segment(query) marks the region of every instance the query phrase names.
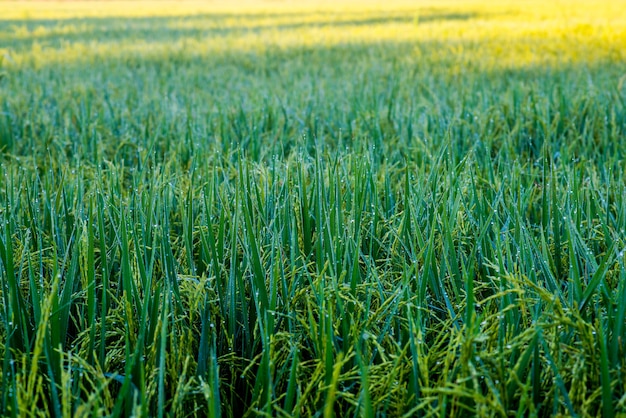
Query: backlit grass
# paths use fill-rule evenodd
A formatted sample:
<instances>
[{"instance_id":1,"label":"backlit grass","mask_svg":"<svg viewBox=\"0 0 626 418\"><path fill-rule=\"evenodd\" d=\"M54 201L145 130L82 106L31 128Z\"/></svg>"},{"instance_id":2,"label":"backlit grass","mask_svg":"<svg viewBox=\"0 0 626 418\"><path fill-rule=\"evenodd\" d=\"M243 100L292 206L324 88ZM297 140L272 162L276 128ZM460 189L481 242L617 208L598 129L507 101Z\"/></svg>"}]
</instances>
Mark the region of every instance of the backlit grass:
<instances>
[{"instance_id":1,"label":"backlit grass","mask_svg":"<svg viewBox=\"0 0 626 418\"><path fill-rule=\"evenodd\" d=\"M548 416L552 415L619 416L626 414L626 160L626 3L618 0L561 2L335 2L249 2L235 7L218 3L0 2L0 415L74 416Z\"/></svg>"}]
</instances>

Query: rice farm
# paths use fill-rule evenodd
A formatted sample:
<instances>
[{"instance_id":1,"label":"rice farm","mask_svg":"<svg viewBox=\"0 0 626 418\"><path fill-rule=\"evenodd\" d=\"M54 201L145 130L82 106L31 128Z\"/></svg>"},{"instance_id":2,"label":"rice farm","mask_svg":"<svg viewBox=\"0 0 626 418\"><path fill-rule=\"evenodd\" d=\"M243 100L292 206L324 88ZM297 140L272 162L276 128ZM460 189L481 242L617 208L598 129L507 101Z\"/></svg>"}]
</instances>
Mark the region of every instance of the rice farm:
<instances>
[{"instance_id":1,"label":"rice farm","mask_svg":"<svg viewBox=\"0 0 626 418\"><path fill-rule=\"evenodd\" d=\"M2 1L0 8L0 415L10 417L474 417L626 417L626 0L437 0L246 0L236 3L215 1Z\"/></svg>"}]
</instances>

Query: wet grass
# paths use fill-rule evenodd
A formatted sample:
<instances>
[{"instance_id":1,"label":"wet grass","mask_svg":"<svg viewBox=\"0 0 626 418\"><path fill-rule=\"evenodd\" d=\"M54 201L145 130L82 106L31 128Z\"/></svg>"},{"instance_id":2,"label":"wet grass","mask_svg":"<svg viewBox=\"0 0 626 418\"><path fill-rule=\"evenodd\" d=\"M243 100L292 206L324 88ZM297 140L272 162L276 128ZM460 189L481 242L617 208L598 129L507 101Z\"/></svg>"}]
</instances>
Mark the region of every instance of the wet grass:
<instances>
[{"instance_id":1,"label":"wet grass","mask_svg":"<svg viewBox=\"0 0 626 418\"><path fill-rule=\"evenodd\" d=\"M626 21L617 11L623 2L580 3L567 7L537 8L513 2L497 7L474 2L370 5L316 3L269 5L256 2L239 9L193 3L142 3L134 10L103 2L69 8L67 3L0 3L0 196L0 411L1 415L82 416L529 416L621 416L626 413L626 269L623 249L626 245L626 74Z\"/></svg>"}]
</instances>

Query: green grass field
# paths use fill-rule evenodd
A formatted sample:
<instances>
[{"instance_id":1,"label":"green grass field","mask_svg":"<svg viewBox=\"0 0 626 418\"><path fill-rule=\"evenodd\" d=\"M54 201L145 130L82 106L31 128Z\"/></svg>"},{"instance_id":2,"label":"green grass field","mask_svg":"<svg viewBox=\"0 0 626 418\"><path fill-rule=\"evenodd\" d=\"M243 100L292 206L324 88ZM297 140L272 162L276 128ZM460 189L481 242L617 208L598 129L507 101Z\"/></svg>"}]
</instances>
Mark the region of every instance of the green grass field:
<instances>
[{"instance_id":1,"label":"green grass field","mask_svg":"<svg viewBox=\"0 0 626 418\"><path fill-rule=\"evenodd\" d=\"M217 2L0 2L0 416L275 416L279 417L578 416L626 417L626 1L356 1L335 0L283 1L255 0L234 6Z\"/></svg>"}]
</instances>

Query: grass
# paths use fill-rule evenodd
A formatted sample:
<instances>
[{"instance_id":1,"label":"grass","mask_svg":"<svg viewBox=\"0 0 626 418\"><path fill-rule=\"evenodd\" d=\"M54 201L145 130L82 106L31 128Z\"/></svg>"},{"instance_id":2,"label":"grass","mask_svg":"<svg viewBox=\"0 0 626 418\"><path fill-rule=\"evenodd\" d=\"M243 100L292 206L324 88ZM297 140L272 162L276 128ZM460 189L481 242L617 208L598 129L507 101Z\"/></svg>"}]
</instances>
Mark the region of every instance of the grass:
<instances>
[{"instance_id":1,"label":"grass","mask_svg":"<svg viewBox=\"0 0 626 418\"><path fill-rule=\"evenodd\" d=\"M626 416L626 183L626 54L626 21L623 1L543 3L509 1L495 6L481 1L334 3L320 2L223 4L140 2L129 8L116 3L0 2L0 354L0 414L9 416L155 416L597 416Z\"/></svg>"}]
</instances>

